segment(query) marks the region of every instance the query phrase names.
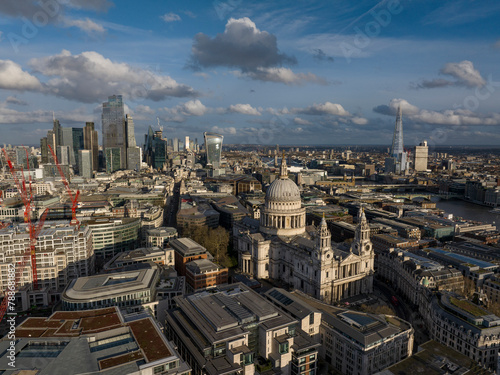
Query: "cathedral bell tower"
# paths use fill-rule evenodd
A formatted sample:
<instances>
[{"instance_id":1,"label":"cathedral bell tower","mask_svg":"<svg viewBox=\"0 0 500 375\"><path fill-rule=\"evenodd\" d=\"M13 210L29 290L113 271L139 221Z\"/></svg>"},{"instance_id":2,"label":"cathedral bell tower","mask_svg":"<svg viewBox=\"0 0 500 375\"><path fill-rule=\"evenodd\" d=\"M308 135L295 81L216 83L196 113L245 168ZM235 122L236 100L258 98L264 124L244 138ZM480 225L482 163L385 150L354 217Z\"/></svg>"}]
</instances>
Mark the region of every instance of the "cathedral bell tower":
<instances>
[{"instance_id":1,"label":"cathedral bell tower","mask_svg":"<svg viewBox=\"0 0 500 375\"><path fill-rule=\"evenodd\" d=\"M370 229L364 212L364 208L360 207L358 214L358 224L355 233L355 237L351 246L351 251L355 254L360 256L372 252L372 244L369 237L370 233Z\"/></svg>"},{"instance_id":2,"label":"cathedral bell tower","mask_svg":"<svg viewBox=\"0 0 500 375\"><path fill-rule=\"evenodd\" d=\"M329 230L328 229L324 214L322 219L317 233L317 237L316 244L319 251L322 252L331 248L331 235Z\"/></svg>"}]
</instances>

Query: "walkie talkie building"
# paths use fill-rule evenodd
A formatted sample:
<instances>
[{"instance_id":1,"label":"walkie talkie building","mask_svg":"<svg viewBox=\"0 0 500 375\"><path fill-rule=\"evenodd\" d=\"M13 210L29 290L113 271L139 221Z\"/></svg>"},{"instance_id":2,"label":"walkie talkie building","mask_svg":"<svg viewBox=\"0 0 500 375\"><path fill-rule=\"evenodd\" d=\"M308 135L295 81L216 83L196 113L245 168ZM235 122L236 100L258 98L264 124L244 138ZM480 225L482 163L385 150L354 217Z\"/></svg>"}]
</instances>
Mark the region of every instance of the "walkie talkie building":
<instances>
[{"instance_id":1,"label":"walkie talkie building","mask_svg":"<svg viewBox=\"0 0 500 375\"><path fill-rule=\"evenodd\" d=\"M213 169L219 169L221 162L221 155L223 139L223 135L215 133L209 132L205 132L204 135L206 154L207 164L212 166Z\"/></svg>"}]
</instances>

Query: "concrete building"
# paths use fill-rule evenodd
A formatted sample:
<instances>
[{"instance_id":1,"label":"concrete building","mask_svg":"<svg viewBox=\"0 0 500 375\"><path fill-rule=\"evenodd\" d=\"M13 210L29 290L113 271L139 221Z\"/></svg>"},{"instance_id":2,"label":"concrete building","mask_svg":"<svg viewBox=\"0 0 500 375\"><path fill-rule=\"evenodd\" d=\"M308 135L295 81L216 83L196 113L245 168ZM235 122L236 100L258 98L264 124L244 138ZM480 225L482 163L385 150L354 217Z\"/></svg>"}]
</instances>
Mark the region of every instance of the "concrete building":
<instances>
[{"instance_id":1,"label":"concrete building","mask_svg":"<svg viewBox=\"0 0 500 375\"><path fill-rule=\"evenodd\" d=\"M420 298L419 294L424 288L436 291L444 290L458 292L463 292L464 286L464 279L460 270L452 267L447 267L437 262L410 252L397 249L391 248L377 252L376 265L377 274L382 278L390 281L395 289L404 297L416 306Z\"/></svg>"},{"instance_id":2,"label":"concrete building","mask_svg":"<svg viewBox=\"0 0 500 375\"><path fill-rule=\"evenodd\" d=\"M298 327L298 320L293 318L253 291L242 284L233 284L222 287L218 287L210 292L204 292L184 297L175 298L178 307L169 311L165 322L167 335L177 346L182 356L193 368L193 374L200 375L224 374L228 375L237 374L251 375L268 371L285 375L306 374L316 373L318 361L318 345L309 336ZM256 360L258 356L263 357L261 361Z\"/></svg>"},{"instance_id":3,"label":"concrete building","mask_svg":"<svg viewBox=\"0 0 500 375\"><path fill-rule=\"evenodd\" d=\"M91 179L93 178L92 157L92 152L89 150L79 150L78 152L79 158L78 156L79 162L79 172L80 176L87 179Z\"/></svg>"},{"instance_id":4,"label":"concrete building","mask_svg":"<svg viewBox=\"0 0 500 375\"><path fill-rule=\"evenodd\" d=\"M423 141L419 146L415 146L414 155L414 170L417 171L425 171L427 170L428 158L428 148L427 141Z\"/></svg>"},{"instance_id":5,"label":"concrete building","mask_svg":"<svg viewBox=\"0 0 500 375\"><path fill-rule=\"evenodd\" d=\"M91 231L95 256L101 260L113 257L117 253L137 248L140 228L140 219L130 218L117 219L107 218L94 218L88 221L82 222L82 226L88 226Z\"/></svg>"},{"instance_id":6,"label":"concrete building","mask_svg":"<svg viewBox=\"0 0 500 375\"><path fill-rule=\"evenodd\" d=\"M147 248L140 248L133 250L118 253L108 262L104 265L103 269L105 270L119 268L127 266L151 261L157 264L165 266L175 266L174 257L174 250L170 248L166 249L155 247L149 247Z\"/></svg>"},{"instance_id":7,"label":"concrete building","mask_svg":"<svg viewBox=\"0 0 500 375\"><path fill-rule=\"evenodd\" d=\"M220 266L207 259L196 259L185 264L186 274L187 292L189 293L198 292L219 285L227 284L228 280L228 269Z\"/></svg>"},{"instance_id":8,"label":"concrete building","mask_svg":"<svg viewBox=\"0 0 500 375\"><path fill-rule=\"evenodd\" d=\"M201 259L207 259L207 250L202 246L193 240L189 238L180 238L169 241L170 247L174 249L175 253L175 266L176 270L180 276L186 276L186 264L194 260Z\"/></svg>"},{"instance_id":9,"label":"concrete building","mask_svg":"<svg viewBox=\"0 0 500 375\"><path fill-rule=\"evenodd\" d=\"M419 311L423 318L432 339L454 349L470 358L481 366L491 370L496 370L500 345L500 317L492 314L485 309L463 298L448 292L432 293L421 293L422 298L419 304Z\"/></svg>"},{"instance_id":10,"label":"concrete building","mask_svg":"<svg viewBox=\"0 0 500 375\"><path fill-rule=\"evenodd\" d=\"M72 279L82 276L88 276L94 274L94 252L90 229L85 227L70 226L67 222L47 221L40 233L35 247L37 266L38 290L33 290L31 259L28 255L24 270L17 284L19 288L16 294L16 308L22 311L28 310L32 306L47 306L58 301L60 294ZM11 228L0 229L0 290L7 290L9 280L8 273L12 264L16 264L22 261L30 250L30 242L27 224L21 224Z\"/></svg>"},{"instance_id":11,"label":"concrete building","mask_svg":"<svg viewBox=\"0 0 500 375\"><path fill-rule=\"evenodd\" d=\"M336 308L322 303L300 293L289 293L282 289L275 288L265 293L267 298L282 309L300 321L304 330L321 345L319 349L319 356L338 373L368 375L373 374L412 355L414 330L408 322L393 316L369 314Z\"/></svg>"},{"instance_id":12,"label":"concrete building","mask_svg":"<svg viewBox=\"0 0 500 375\"><path fill-rule=\"evenodd\" d=\"M131 265L113 272L85 277L80 277L71 281L61 295L62 307L65 311L73 311L94 309L115 306L122 308L136 307L137 309L156 300L156 284L159 279L159 273L158 266L151 262L149 263Z\"/></svg>"},{"instance_id":13,"label":"concrete building","mask_svg":"<svg viewBox=\"0 0 500 375\"><path fill-rule=\"evenodd\" d=\"M0 371L13 374L66 375L90 374L117 375L151 375L155 374L176 375L191 375L191 368L182 359L172 343L167 340L154 320L146 315L130 317L121 313L116 307L85 311L55 312L48 318L29 317L16 328L15 369L10 366L9 351L10 341L6 336L0 343Z\"/></svg>"},{"instance_id":14,"label":"concrete building","mask_svg":"<svg viewBox=\"0 0 500 375\"><path fill-rule=\"evenodd\" d=\"M177 238L178 234L177 229L172 227L159 227L147 229L145 233L146 241L146 247L159 247L164 249L167 248L169 241Z\"/></svg>"},{"instance_id":15,"label":"concrete building","mask_svg":"<svg viewBox=\"0 0 500 375\"><path fill-rule=\"evenodd\" d=\"M455 374L478 375L491 375L492 373L479 366L468 357L452 349L433 340L429 341L419 346L417 352L413 355L405 359L400 362L389 367L382 371L375 373L375 375L389 375L412 374L423 374L444 375Z\"/></svg>"},{"instance_id":16,"label":"concrete building","mask_svg":"<svg viewBox=\"0 0 500 375\"><path fill-rule=\"evenodd\" d=\"M92 171L98 171L99 167L99 152L98 137L98 133L95 129L93 122L86 122L83 135L84 139L84 146L85 150L90 150L92 157Z\"/></svg>"},{"instance_id":17,"label":"concrete building","mask_svg":"<svg viewBox=\"0 0 500 375\"><path fill-rule=\"evenodd\" d=\"M261 210L260 223L254 219L245 218L233 226L233 235L234 247L238 252L238 262L242 272L256 278L271 278L282 281L320 300L330 303L363 293L372 292L374 254L369 236L370 230L364 213L361 208L358 213L358 225L355 232L355 236L350 249L343 249L331 244L331 236L324 218L318 228L310 227L306 228L306 210L302 207L300 192L296 184L287 178L286 158L282 158L280 178L274 181L266 192L265 207Z\"/></svg>"}]
</instances>

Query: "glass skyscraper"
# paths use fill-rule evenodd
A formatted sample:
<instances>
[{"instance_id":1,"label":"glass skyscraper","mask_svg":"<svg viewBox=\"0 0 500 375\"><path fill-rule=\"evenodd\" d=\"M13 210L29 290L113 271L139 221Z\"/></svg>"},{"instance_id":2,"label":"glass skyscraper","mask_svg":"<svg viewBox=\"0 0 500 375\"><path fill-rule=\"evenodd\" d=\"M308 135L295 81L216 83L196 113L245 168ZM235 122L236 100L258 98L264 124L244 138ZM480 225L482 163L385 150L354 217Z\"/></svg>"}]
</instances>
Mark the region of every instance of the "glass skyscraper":
<instances>
[{"instance_id":1,"label":"glass skyscraper","mask_svg":"<svg viewBox=\"0 0 500 375\"><path fill-rule=\"evenodd\" d=\"M121 149L120 156L121 154L121 159L119 163L119 169L126 169L126 159L127 137L125 125L125 119L123 101L122 95L115 95L108 97L108 101L102 104L102 124L103 148L105 151L105 156L108 157L107 148L117 148ZM114 160L112 164L116 165L116 160ZM106 166L108 166L108 162L106 160Z\"/></svg>"},{"instance_id":2,"label":"glass skyscraper","mask_svg":"<svg viewBox=\"0 0 500 375\"><path fill-rule=\"evenodd\" d=\"M221 155L223 139L223 136L217 133L205 132L204 134L206 154L207 164L212 166L213 169L219 169L221 162Z\"/></svg>"}]
</instances>

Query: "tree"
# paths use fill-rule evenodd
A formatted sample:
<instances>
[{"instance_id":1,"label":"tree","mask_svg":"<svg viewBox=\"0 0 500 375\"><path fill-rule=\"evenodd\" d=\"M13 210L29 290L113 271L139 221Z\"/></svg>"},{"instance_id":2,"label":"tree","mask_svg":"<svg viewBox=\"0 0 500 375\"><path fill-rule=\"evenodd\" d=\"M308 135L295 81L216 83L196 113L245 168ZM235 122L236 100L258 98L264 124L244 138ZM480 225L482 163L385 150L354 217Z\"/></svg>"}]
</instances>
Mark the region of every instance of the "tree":
<instances>
[{"instance_id":1,"label":"tree","mask_svg":"<svg viewBox=\"0 0 500 375\"><path fill-rule=\"evenodd\" d=\"M467 298L467 299L471 299L476 289L475 281L467 277L464 277L464 287L463 296Z\"/></svg>"},{"instance_id":2,"label":"tree","mask_svg":"<svg viewBox=\"0 0 500 375\"><path fill-rule=\"evenodd\" d=\"M360 307L361 311L368 313L376 314L391 315L395 315L394 311L393 310L390 306L386 305L380 305L378 306L362 304Z\"/></svg>"}]
</instances>

